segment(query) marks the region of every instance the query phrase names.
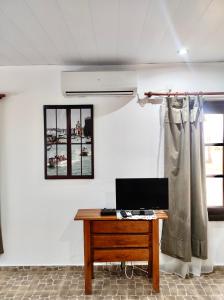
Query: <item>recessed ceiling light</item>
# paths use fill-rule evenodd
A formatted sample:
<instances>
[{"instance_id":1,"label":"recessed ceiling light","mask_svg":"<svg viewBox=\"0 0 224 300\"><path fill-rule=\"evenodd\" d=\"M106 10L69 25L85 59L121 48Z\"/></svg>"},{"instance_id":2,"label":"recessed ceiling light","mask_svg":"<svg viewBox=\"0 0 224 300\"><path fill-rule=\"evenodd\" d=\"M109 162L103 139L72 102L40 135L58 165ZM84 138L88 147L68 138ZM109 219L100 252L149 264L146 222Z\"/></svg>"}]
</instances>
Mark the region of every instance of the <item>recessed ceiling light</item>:
<instances>
[{"instance_id":1,"label":"recessed ceiling light","mask_svg":"<svg viewBox=\"0 0 224 300\"><path fill-rule=\"evenodd\" d=\"M176 52L180 55L186 55L188 53L188 49L186 48L182 48L180 49Z\"/></svg>"}]
</instances>

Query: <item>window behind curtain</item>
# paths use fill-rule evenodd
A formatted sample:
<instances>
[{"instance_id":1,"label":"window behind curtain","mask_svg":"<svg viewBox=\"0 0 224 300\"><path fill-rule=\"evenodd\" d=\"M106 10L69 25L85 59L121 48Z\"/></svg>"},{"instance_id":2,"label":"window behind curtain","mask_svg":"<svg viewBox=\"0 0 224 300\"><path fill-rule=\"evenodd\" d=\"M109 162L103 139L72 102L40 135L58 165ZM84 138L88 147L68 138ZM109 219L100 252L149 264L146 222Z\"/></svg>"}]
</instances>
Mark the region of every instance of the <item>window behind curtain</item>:
<instances>
[{"instance_id":1,"label":"window behind curtain","mask_svg":"<svg viewBox=\"0 0 224 300\"><path fill-rule=\"evenodd\" d=\"M218 214L218 219L224 219L224 153L224 101L206 101L204 107L205 114L204 131L205 152L206 174L207 205L209 213L209 220L216 219Z\"/></svg>"}]
</instances>

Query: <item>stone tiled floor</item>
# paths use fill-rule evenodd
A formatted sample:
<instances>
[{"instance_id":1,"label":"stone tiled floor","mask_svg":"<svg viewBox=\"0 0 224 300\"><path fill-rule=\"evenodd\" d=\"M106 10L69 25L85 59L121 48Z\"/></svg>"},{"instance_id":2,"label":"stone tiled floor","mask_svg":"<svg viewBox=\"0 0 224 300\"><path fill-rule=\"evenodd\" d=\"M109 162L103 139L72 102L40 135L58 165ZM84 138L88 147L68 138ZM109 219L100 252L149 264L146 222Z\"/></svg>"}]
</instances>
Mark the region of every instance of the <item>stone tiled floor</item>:
<instances>
[{"instance_id":1,"label":"stone tiled floor","mask_svg":"<svg viewBox=\"0 0 224 300\"><path fill-rule=\"evenodd\" d=\"M11 299L23 300L34 299L52 299L56 300L65 299L78 299L83 300L87 299L110 300L124 300L128 299L133 300L141 299L188 300L205 299L210 300L214 299L219 300L224 299L224 268L217 268L213 273L199 277L192 277L187 279L183 279L175 275L161 274L160 278L161 294L153 294L152 287L145 274L141 271L135 271L133 279L127 279L119 266L104 266L106 267L97 266L95 269L95 278L93 281L93 296L84 296L84 280L82 267L37 267L13 268L7 267L0 268L0 300Z\"/></svg>"}]
</instances>

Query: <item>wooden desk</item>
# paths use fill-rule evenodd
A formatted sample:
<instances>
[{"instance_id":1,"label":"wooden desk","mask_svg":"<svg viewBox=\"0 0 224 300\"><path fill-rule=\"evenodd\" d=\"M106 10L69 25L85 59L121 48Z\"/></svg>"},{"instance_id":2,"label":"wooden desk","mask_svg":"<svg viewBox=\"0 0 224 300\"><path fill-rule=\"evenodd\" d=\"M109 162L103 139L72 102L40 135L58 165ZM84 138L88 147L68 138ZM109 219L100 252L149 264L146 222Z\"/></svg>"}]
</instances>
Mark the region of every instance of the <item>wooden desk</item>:
<instances>
[{"instance_id":1,"label":"wooden desk","mask_svg":"<svg viewBox=\"0 0 224 300\"><path fill-rule=\"evenodd\" d=\"M92 294L92 278L94 277L93 270L93 262L111 262L134 261L148 261L148 265L152 265L152 284L155 292L159 292L159 219L167 219L167 214L162 211L156 212L156 219L150 220L133 220L119 219L115 216L100 216L100 209L79 209L74 219L77 220L82 220L84 223L84 262L85 284L85 294Z\"/></svg>"}]
</instances>

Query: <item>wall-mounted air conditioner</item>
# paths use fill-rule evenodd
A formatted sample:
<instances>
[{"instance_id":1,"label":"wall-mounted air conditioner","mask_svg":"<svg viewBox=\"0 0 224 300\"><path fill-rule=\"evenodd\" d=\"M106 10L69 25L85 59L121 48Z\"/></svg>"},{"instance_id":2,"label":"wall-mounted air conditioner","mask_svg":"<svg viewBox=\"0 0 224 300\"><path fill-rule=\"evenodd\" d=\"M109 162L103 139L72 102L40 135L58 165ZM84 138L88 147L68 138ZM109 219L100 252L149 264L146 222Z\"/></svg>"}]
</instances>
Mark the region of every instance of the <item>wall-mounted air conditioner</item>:
<instances>
[{"instance_id":1,"label":"wall-mounted air conditioner","mask_svg":"<svg viewBox=\"0 0 224 300\"><path fill-rule=\"evenodd\" d=\"M137 86L137 79L135 71L113 71L91 72L83 72L65 71L61 73L61 77L62 91L65 96L71 96L104 95L127 96L131 96L136 94Z\"/></svg>"}]
</instances>

